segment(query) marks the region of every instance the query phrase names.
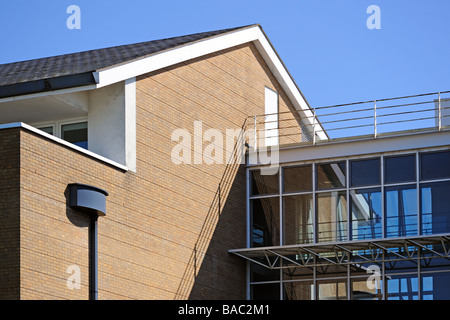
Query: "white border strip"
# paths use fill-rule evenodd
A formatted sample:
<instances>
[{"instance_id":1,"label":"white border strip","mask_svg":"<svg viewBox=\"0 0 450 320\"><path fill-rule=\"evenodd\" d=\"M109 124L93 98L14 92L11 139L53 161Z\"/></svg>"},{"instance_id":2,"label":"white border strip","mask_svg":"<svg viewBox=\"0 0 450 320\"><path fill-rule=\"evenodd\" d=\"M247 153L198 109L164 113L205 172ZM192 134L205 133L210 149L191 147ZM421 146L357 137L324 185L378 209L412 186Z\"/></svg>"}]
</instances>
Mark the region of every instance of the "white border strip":
<instances>
[{"instance_id":1,"label":"white border strip","mask_svg":"<svg viewBox=\"0 0 450 320\"><path fill-rule=\"evenodd\" d=\"M240 30L212 38L209 38L170 50L161 52L151 56L94 73L94 77L99 80L98 87L102 87L108 85L167 67L173 65L212 53L245 43L257 40L259 36L259 27L251 27L251 28Z\"/></svg>"},{"instance_id":2,"label":"white border strip","mask_svg":"<svg viewBox=\"0 0 450 320\"><path fill-rule=\"evenodd\" d=\"M0 125L0 130L4 129L15 128L23 128L53 141L59 144L70 148L101 161L125 171L129 171L127 167L116 162L99 155L83 148L77 146L73 144L42 131L25 123L21 122L17 122L13 123L4 124Z\"/></svg>"},{"instance_id":3,"label":"white border strip","mask_svg":"<svg viewBox=\"0 0 450 320\"><path fill-rule=\"evenodd\" d=\"M107 69L99 71L94 73L94 77L98 80L98 87L102 87L148 73L173 65L249 42L253 42L274 75L288 96L297 111L303 112L310 125L313 126L313 112L301 93L271 44L259 25L255 26L206 39L173 49L158 53L154 55ZM328 139L320 124L316 121L316 132L319 136L319 139Z\"/></svg>"}]
</instances>

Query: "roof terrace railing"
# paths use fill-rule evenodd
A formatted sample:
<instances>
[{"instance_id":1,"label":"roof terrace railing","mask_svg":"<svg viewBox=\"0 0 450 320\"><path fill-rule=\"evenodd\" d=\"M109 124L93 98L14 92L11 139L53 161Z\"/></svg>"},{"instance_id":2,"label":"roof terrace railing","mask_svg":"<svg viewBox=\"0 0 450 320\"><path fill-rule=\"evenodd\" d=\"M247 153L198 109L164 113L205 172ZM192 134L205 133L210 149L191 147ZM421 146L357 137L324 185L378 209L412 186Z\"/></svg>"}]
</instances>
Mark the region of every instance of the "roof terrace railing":
<instances>
[{"instance_id":1,"label":"roof terrace railing","mask_svg":"<svg viewBox=\"0 0 450 320\"><path fill-rule=\"evenodd\" d=\"M427 130L434 130L438 131L450 128L450 91L438 92L391 98L312 108L311 110L295 112L287 111L274 114L257 115L248 120L249 125L254 129L257 145L262 146L270 144L310 143L314 144L322 142L359 137L376 137L395 134L402 132L413 132Z\"/></svg>"}]
</instances>

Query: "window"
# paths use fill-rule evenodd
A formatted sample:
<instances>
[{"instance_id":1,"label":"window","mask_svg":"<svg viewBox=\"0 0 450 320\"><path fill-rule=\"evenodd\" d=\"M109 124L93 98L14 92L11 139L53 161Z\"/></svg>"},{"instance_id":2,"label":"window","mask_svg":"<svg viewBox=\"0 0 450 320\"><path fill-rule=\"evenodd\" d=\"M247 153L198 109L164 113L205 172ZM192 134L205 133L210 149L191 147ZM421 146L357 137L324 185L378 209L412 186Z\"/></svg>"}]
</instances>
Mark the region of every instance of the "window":
<instances>
[{"instance_id":1,"label":"window","mask_svg":"<svg viewBox=\"0 0 450 320\"><path fill-rule=\"evenodd\" d=\"M317 164L317 189L322 190L340 188L345 188L346 184L346 165L344 161L326 164Z\"/></svg>"},{"instance_id":2,"label":"window","mask_svg":"<svg viewBox=\"0 0 450 320\"><path fill-rule=\"evenodd\" d=\"M312 243L313 241L313 218L312 214L313 206L313 201L312 194L303 194L283 197L284 233L283 231L284 239L283 243L286 245Z\"/></svg>"},{"instance_id":3,"label":"window","mask_svg":"<svg viewBox=\"0 0 450 320\"><path fill-rule=\"evenodd\" d=\"M352 235L352 240L362 240L379 238L382 236L381 191L378 187L374 189L362 189L352 190L351 193Z\"/></svg>"},{"instance_id":4,"label":"window","mask_svg":"<svg viewBox=\"0 0 450 320\"><path fill-rule=\"evenodd\" d=\"M67 124L61 126L61 138L78 146L87 149L88 147L88 133L87 122L81 122L79 123Z\"/></svg>"},{"instance_id":5,"label":"window","mask_svg":"<svg viewBox=\"0 0 450 320\"><path fill-rule=\"evenodd\" d=\"M279 178L278 174L270 175L262 175L259 169L254 171L250 172L251 178L250 176L251 182L251 195L262 195L273 194L278 193L279 188L278 187L279 182Z\"/></svg>"},{"instance_id":6,"label":"window","mask_svg":"<svg viewBox=\"0 0 450 320\"><path fill-rule=\"evenodd\" d=\"M385 158L385 183L394 183L414 181L416 180L416 159L415 155L406 155L408 156L403 156L389 157Z\"/></svg>"},{"instance_id":7,"label":"window","mask_svg":"<svg viewBox=\"0 0 450 320\"><path fill-rule=\"evenodd\" d=\"M49 134L54 135L54 126L47 126L38 128L39 129L42 131L43 131Z\"/></svg>"},{"instance_id":8,"label":"window","mask_svg":"<svg viewBox=\"0 0 450 320\"><path fill-rule=\"evenodd\" d=\"M421 205L422 227L422 234L437 234L450 232L450 181L422 184L421 185Z\"/></svg>"},{"instance_id":9,"label":"window","mask_svg":"<svg viewBox=\"0 0 450 320\"><path fill-rule=\"evenodd\" d=\"M278 93L266 87L265 90L265 126L264 130L265 134L265 145L268 146L278 145Z\"/></svg>"},{"instance_id":10,"label":"window","mask_svg":"<svg viewBox=\"0 0 450 320\"><path fill-rule=\"evenodd\" d=\"M373 185L377 185L380 184L380 158L375 159L361 160L354 160L350 162L351 172L351 186L354 187Z\"/></svg>"},{"instance_id":11,"label":"window","mask_svg":"<svg viewBox=\"0 0 450 320\"><path fill-rule=\"evenodd\" d=\"M280 176L261 176L253 169L249 185L255 190L249 199L250 220L249 225L249 239L251 247L286 246L285 257L274 252L257 258L262 264L267 264L267 260L275 267L271 270L256 264L251 267L249 285L255 298L280 298L288 300L327 299L380 299L403 300L428 299L449 299L450 278L448 253L450 245L445 241L415 244L409 237L439 235L444 239L450 231L450 151L416 151L406 154L391 154L343 159L319 159L309 162L290 163L282 166ZM378 265L381 275L375 288L368 288L368 277L375 274L366 272L374 265ZM356 247L352 251L350 241L363 243L382 238L396 246L377 245L375 241L364 249ZM347 266L347 253L352 254L352 262ZM302 245L302 250L289 251L297 245ZM333 252L331 248L343 248Z\"/></svg>"},{"instance_id":12,"label":"window","mask_svg":"<svg viewBox=\"0 0 450 320\"><path fill-rule=\"evenodd\" d=\"M76 120L68 122L69 121L51 123L39 124L33 125L38 129L59 138L74 144L85 149L88 149L88 124L86 120Z\"/></svg>"},{"instance_id":13,"label":"window","mask_svg":"<svg viewBox=\"0 0 450 320\"><path fill-rule=\"evenodd\" d=\"M307 166L292 167L288 167L283 169L284 177L284 183L283 192L295 192L308 191L312 191L312 165L305 165Z\"/></svg>"},{"instance_id":14,"label":"window","mask_svg":"<svg viewBox=\"0 0 450 320\"><path fill-rule=\"evenodd\" d=\"M346 206L347 208L346 191L335 192L318 193L317 198L318 240L320 242L330 242L343 241L347 240L347 213Z\"/></svg>"},{"instance_id":15,"label":"window","mask_svg":"<svg viewBox=\"0 0 450 320\"><path fill-rule=\"evenodd\" d=\"M252 246L255 247L279 245L279 232L280 228L279 205L279 199L275 196L270 198L264 198L251 200L252 222Z\"/></svg>"},{"instance_id":16,"label":"window","mask_svg":"<svg viewBox=\"0 0 450 320\"><path fill-rule=\"evenodd\" d=\"M417 190L415 185L408 185L406 186L401 186L389 187L385 189L385 211L386 217L385 221L386 231L386 237L398 237L416 235L418 231L417 224Z\"/></svg>"},{"instance_id":17,"label":"window","mask_svg":"<svg viewBox=\"0 0 450 320\"><path fill-rule=\"evenodd\" d=\"M446 178L450 178L450 151L445 151L443 152L439 152L427 153L421 154L421 180L426 180Z\"/></svg>"}]
</instances>

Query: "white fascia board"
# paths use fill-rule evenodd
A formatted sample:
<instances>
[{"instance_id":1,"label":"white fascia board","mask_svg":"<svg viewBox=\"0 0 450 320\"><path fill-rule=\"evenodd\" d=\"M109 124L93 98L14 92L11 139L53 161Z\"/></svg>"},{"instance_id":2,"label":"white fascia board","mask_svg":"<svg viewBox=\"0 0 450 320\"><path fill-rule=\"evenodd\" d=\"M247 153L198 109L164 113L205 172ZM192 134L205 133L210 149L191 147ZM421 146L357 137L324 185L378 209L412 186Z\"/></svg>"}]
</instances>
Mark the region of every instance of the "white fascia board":
<instances>
[{"instance_id":1,"label":"white fascia board","mask_svg":"<svg viewBox=\"0 0 450 320\"><path fill-rule=\"evenodd\" d=\"M264 33L259 26L254 26L246 29L236 31L200 41L187 45L172 49L138 60L114 67L99 71L94 73L94 77L98 82L97 87L101 87L132 78L173 65L216 52L246 43L253 42L274 75L290 99L296 109L304 114L311 127L313 126L313 112L307 103L277 54ZM316 131L320 139L327 139L326 135L317 120L316 122Z\"/></svg>"},{"instance_id":2,"label":"white fascia board","mask_svg":"<svg viewBox=\"0 0 450 320\"><path fill-rule=\"evenodd\" d=\"M314 115L310 107L302 95L297 86L283 64L279 57L263 32L259 29L258 41L255 41L255 45L264 59L270 69L290 99L296 109L301 112L306 116L306 120L310 123L311 127L314 125ZM317 120L315 123L317 133L320 139L329 139L320 125Z\"/></svg>"},{"instance_id":3,"label":"white fascia board","mask_svg":"<svg viewBox=\"0 0 450 320\"><path fill-rule=\"evenodd\" d=\"M332 142L327 142L314 145L308 145L293 147L280 148L279 153L279 164L289 163L335 159L343 159L349 157L371 157L386 153L400 153L423 149L439 148L444 147L449 148L450 134L450 130L444 131L434 131L421 133L399 134L374 138L358 139L350 139L346 141Z\"/></svg>"},{"instance_id":4,"label":"white fascia board","mask_svg":"<svg viewBox=\"0 0 450 320\"><path fill-rule=\"evenodd\" d=\"M98 87L106 86L117 82L122 81L144 74L199 57L222 50L245 43L254 41L258 39L258 34L259 28L255 26L250 28L211 38L199 41L194 43L169 50L138 60L114 67L96 72L94 76L98 81Z\"/></svg>"},{"instance_id":5,"label":"white fascia board","mask_svg":"<svg viewBox=\"0 0 450 320\"><path fill-rule=\"evenodd\" d=\"M47 133L34 127L22 122L14 122L16 123L0 124L0 130L4 129L15 128L23 128L27 130L35 133L48 139L52 140L58 144L63 145L86 155L96 159L113 166L124 171L129 171L128 167L127 167L116 162L99 155L95 153L75 145L64 140Z\"/></svg>"}]
</instances>

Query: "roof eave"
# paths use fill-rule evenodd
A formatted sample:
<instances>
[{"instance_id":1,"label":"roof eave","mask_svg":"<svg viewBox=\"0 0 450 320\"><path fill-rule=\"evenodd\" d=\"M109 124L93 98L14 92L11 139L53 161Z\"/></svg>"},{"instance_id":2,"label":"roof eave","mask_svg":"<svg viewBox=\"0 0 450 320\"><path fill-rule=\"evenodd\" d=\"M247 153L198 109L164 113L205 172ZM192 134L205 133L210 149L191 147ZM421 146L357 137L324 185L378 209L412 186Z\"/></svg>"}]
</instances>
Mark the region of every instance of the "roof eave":
<instances>
[{"instance_id":1,"label":"roof eave","mask_svg":"<svg viewBox=\"0 0 450 320\"><path fill-rule=\"evenodd\" d=\"M84 72L86 73L75 74L56 77L18 83L2 86L0 86L0 99L12 97L21 96L39 93L80 87L90 85L95 85L98 83L96 78L94 76L93 72Z\"/></svg>"}]
</instances>

